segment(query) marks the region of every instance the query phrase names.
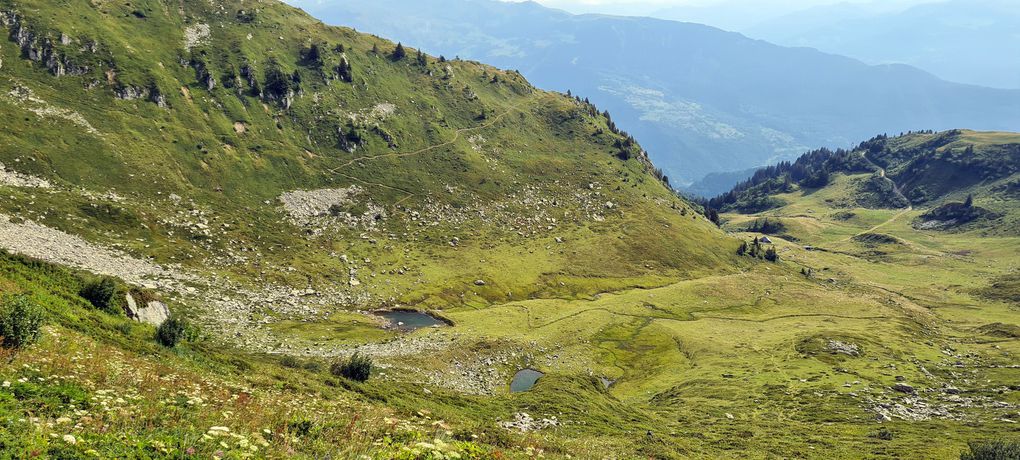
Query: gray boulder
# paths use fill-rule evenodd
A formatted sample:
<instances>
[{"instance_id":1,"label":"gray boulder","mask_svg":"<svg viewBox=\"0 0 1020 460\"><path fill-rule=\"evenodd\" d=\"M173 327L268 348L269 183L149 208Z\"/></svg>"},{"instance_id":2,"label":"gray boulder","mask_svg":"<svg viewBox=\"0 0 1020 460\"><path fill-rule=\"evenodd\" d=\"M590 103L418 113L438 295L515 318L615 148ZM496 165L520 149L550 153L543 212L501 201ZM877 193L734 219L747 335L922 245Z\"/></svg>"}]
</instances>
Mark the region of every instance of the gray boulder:
<instances>
[{"instance_id":1,"label":"gray boulder","mask_svg":"<svg viewBox=\"0 0 1020 460\"><path fill-rule=\"evenodd\" d=\"M892 389L898 392L910 394L916 393L916 389L912 386L904 383L898 383L894 385L893 384Z\"/></svg>"},{"instance_id":2,"label":"gray boulder","mask_svg":"<svg viewBox=\"0 0 1020 460\"><path fill-rule=\"evenodd\" d=\"M169 318L169 309L165 303L158 301L150 301L144 307L139 307L132 295L126 294L126 313L130 318L140 322L151 324L158 327Z\"/></svg>"}]
</instances>

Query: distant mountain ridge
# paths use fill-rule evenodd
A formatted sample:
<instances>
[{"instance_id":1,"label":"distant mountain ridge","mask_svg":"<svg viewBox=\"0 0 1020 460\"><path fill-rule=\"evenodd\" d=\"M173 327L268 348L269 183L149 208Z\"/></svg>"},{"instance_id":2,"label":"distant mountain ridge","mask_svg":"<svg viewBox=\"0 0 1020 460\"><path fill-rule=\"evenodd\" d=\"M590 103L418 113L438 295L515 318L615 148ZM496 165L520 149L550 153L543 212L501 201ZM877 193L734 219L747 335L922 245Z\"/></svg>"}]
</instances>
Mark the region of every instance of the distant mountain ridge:
<instances>
[{"instance_id":1,"label":"distant mountain ridge","mask_svg":"<svg viewBox=\"0 0 1020 460\"><path fill-rule=\"evenodd\" d=\"M1020 182L1020 134L979 132L964 130L952 130L943 132L921 132L892 137L881 135L864 142L855 148L847 150L820 149L806 154L795 161L760 169L749 179L739 184L730 191L706 202L709 208L745 213L756 213L786 205L780 196L801 189L820 189L831 185L835 175L872 175L853 182L843 195L848 204L873 209L919 206L935 207L922 218L939 221L972 220L982 216L1000 216L1016 209L1007 203L1014 201ZM999 207L995 212L960 203L971 200L976 196Z\"/></svg>"},{"instance_id":2,"label":"distant mountain ridge","mask_svg":"<svg viewBox=\"0 0 1020 460\"><path fill-rule=\"evenodd\" d=\"M1020 6L1019 2L996 0L954 0L927 3L900 10L875 13L874 8L845 3L821 6L770 20L741 30L744 34L789 46L805 46L854 57L870 63L900 62L916 66L951 81L1003 88L1020 88Z\"/></svg>"},{"instance_id":3,"label":"distant mountain ridge","mask_svg":"<svg viewBox=\"0 0 1020 460\"><path fill-rule=\"evenodd\" d=\"M540 87L578 94L609 110L620 126L638 138L675 184L686 185L710 173L740 171L793 158L811 148L825 145L850 147L855 139L867 138L876 132L896 132L931 128L940 130L961 127L988 130L1006 130L1020 124L1020 91L995 90L946 82L915 68L901 65L868 66L856 60L803 48L786 48L703 25L644 18L570 14L531 3L508 3L490 0L382 0L373 2L294 0L296 4L322 19L417 44L433 53L482 60L518 70Z\"/></svg>"}]
</instances>

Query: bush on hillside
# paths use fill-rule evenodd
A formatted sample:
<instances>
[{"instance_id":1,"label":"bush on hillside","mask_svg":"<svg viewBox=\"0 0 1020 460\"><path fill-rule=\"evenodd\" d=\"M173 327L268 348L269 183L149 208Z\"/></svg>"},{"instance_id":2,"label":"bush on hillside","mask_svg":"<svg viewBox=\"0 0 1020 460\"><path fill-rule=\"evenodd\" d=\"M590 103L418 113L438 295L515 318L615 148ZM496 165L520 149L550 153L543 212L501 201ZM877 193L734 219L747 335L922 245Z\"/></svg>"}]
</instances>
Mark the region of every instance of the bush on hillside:
<instances>
[{"instance_id":1,"label":"bush on hillside","mask_svg":"<svg viewBox=\"0 0 1020 460\"><path fill-rule=\"evenodd\" d=\"M356 353L349 358L337 360L330 368L331 374L360 382L368 381L373 365L372 358Z\"/></svg>"},{"instance_id":2,"label":"bush on hillside","mask_svg":"<svg viewBox=\"0 0 1020 460\"><path fill-rule=\"evenodd\" d=\"M960 457L961 460L1013 460L1020 459L1020 439L1016 440L1005 440L974 442L969 443L969 451L962 453Z\"/></svg>"},{"instance_id":3,"label":"bush on hillside","mask_svg":"<svg viewBox=\"0 0 1020 460\"><path fill-rule=\"evenodd\" d=\"M102 310L113 313L119 313L116 308L116 303L114 299L117 289L117 283L112 277L102 277L88 282L80 290L79 295L95 307Z\"/></svg>"},{"instance_id":4,"label":"bush on hillside","mask_svg":"<svg viewBox=\"0 0 1020 460\"><path fill-rule=\"evenodd\" d=\"M932 229L939 230L949 230L979 220L991 220L998 219L1001 215L983 208L976 206L971 202L969 207L966 203L950 202L929 211L915 219L914 224L915 228L926 230Z\"/></svg>"},{"instance_id":5,"label":"bush on hillside","mask_svg":"<svg viewBox=\"0 0 1020 460\"><path fill-rule=\"evenodd\" d=\"M281 358L280 363L283 367L292 368L296 369L302 367L301 361L297 358L291 355L286 355Z\"/></svg>"},{"instance_id":6,"label":"bush on hillside","mask_svg":"<svg viewBox=\"0 0 1020 460\"><path fill-rule=\"evenodd\" d=\"M156 339L162 345L168 348L173 348L182 340L186 337L187 333L188 327L185 321L176 317L171 317L162 323L157 330Z\"/></svg>"},{"instance_id":7,"label":"bush on hillside","mask_svg":"<svg viewBox=\"0 0 1020 460\"><path fill-rule=\"evenodd\" d=\"M44 314L43 309L23 295L5 297L0 303L0 339L3 347L10 349L20 349L37 341L40 334L40 329L43 322Z\"/></svg>"},{"instance_id":8,"label":"bush on hillside","mask_svg":"<svg viewBox=\"0 0 1020 460\"><path fill-rule=\"evenodd\" d=\"M280 363L283 367L294 369L303 369L310 372L316 373L322 371L322 365L320 362L313 360L302 360L296 357L290 355L286 355L281 358Z\"/></svg>"}]
</instances>

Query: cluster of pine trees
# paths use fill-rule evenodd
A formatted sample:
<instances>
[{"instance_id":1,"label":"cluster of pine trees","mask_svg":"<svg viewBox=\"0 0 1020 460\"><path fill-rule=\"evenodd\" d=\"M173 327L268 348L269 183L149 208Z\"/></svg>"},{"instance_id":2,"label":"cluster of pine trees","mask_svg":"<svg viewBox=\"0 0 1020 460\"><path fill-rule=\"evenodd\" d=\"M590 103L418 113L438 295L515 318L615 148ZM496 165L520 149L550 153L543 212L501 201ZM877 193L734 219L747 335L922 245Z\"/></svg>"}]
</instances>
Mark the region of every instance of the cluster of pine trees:
<instances>
[{"instance_id":1,"label":"cluster of pine trees","mask_svg":"<svg viewBox=\"0 0 1020 460\"><path fill-rule=\"evenodd\" d=\"M779 220L771 220L767 217L763 219L757 219L749 225L746 231L753 233L760 233L768 235L772 235L780 233L785 230L785 225Z\"/></svg>"},{"instance_id":2,"label":"cluster of pine trees","mask_svg":"<svg viewBox=\"0 0 1020 460\"><path fill-rule=\"evenodd\" d=\"M765 202L771 194L791 192L795 185L804 188L819 188L828 185L832 174L839 172L847 173L872 171L876 168L856 150L833 150L822 148L805 154L793 162L784 162L759 169L752 177L736 185L731 191L702 203L708 208L720 209L761 210L770 206Z\"/></svg>"},{"instance_id":3,"label":"cluster of pine trees","mask_svg":"<svg viewBox=\"0 0 1020 460\"><path fill-rule=\"evenodd\" d=\"M750 244L743 240L737 250L737 255L742 256L748 256L753 258L762 259L772 262L777 262L779 259L778 254L773 245L770 245L766 248L759 238L756 236Z\"/></svg>"}]
</instances>

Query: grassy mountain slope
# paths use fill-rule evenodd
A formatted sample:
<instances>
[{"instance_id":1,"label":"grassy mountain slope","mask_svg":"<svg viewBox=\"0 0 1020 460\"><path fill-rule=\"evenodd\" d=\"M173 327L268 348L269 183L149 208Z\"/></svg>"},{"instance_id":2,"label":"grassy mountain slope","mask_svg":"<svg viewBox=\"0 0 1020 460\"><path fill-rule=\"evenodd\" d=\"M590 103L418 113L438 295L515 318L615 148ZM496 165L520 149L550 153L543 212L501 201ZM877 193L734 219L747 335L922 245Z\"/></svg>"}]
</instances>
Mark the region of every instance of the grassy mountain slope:
<instances>
[{"instance_id":1,"label":"grassy mountain slope","mask_svg":"<svg viewBox=\"0 0 1020 460\"><path fill-rule=\"evenodd\" d=\"M4 2L3 21L12 40L1 47L0 215L0 291L5 301L20 293L47 311L41 340L0 364L0 451L11 456L395 458L686 458L755 457L859 458L862 454L955 458L968 441L1015 433L1007 421L1020 401L1012 388L1017 341L1006 336L1017 322L1006 291L988 285L1013 286L1005 268L1016 258L1016 241L1005 239L978 245L983 264L952 256L973 245L953 239L929 250L942 256L920 271L930 253L906 253L895 263L880 266L837 252L808 252L811 267L849 267L825 278L803 276L787 242L777 263L736 255L738 244L665 187L638 147L587 103L532 88L518 74L464 61L440 62L380 39L320 24L292 7L270 2ZM126 290L167 301L172 311L199 326L172 350L155 345L153 327L126 319L117 304ZM447 326L402 333L369 311L389 307L427 309L447 320ZM331 375L329 364L356 351L372 356L377 366L366 384ZM114 305L102 311L84 300L81 288L94 277L89 272L119 277ZM546 373L530 392L510 393L508 382L523 367ZM911 396L891 389L902 379L917 387Z\"/></svg>"},{"instance_id":2,"label":"grassy mountain slope","mask_svg":"<svg viewBox=\"0 0 1020 460\"><path fill-rule=\"evenodd\" d=\"M103 244L119 244L133 255L187 268L212 268L244 284L254 280L319 288L357 283L350 289L373 298L375 304L482 304L536 295L583 296L624 285L654 284L656 277L710 270L730 264L714 250L724 239L659 182L639 147L614 133L594 108L576 100L534 89L517 74L463 61L417 63L412 49L402 61L393 59L394 44L345 29L327 27L286 5L119 3L71 3L58 15L49 3L19 2L5 6L8 30L16 41L3 46L5 144L0 149L0 162L22 174L44 178L52 184L33 207L24 206L35 190L15 190L3 210ZM487 285L464 296L477 278ZM346 82L341 63L350 64L351 82Z\"/></svg>"},{"instance_id":3,"label":"grassy mountain slope","mask_svg":"<svg viewBox=\"0 0 1020 460\"><path fill-rule=\"evenodd\" d=\"M17 436L4 440L4 452L80 455L92 449L107 456L213 454L218 444L199 441L212 426L231 426L269 455L352 456L364 451L387 459L403 446L448 436L415 413L429 408L492 431L493 419L514 417L504 400L466 399L440 386L430 398L411 375L388 384L385 369L371 387L336 389L322 382L323 370L296 371L265 352L308 355L321 364L359 344L393 344L377 354L385 367L397 365L417 344L363 311L384 307L442 308L450 316L517 299L578 299L625 288L662 286L678 278L736 270L728 239L662 183L641 149L587 103L532 88L520 75L465 61L442 62L409 49L400 59L392 42L321 24L286 4L234 2L17 2L0 4L8 41L0 46L1 164L0 242L8 249L156 289L175 311L198 323L204 335L192 348L163 354L149 340L152 329L88 307L77 293L81 280L31 260L5 259L2 294L25 293L48 308L50 327L40 346L20 354L3 368L6 423ZM203 388L221 380L229 388L253 388L257 402L240 409L236 391L209 390L225 400L194 408L166 390L118 373L121 368L181 376L177 381ZM378 420L392 409L421 419L423 426L396 440L393 450L371 444L389 433L360 435L339 414L370 413L367 425L385 428ZM527 344L518 337L495 342L472 335L444 344L437 354L473 349L519 350ZM66 337L86 353L117 356L106 367L87 361L96 374L67 373L77 355L58 356ZM520 453L537 444L501 430L484 448ZM92 417L109 390L140 410ZM73 417L78 444L62 441L62 416ZM23 385L38 374L67 375L65 380ZM612 421L628 412L609 400L603 413ZM372 400L366 408L344 407L349 398ZM231 438L225 451L240 456L240 438ZM165 419L167 397L181 407ZM553 446L571 444L567 433ZM295 394L276 399L275 389ZM133 426L133 416L152 421ZM213 398L199 390L189 397ZM21 364L36 370L24 377Z\"/></svg>"},{"instance_id":4,"label":"grassy mountain slope","mask_svg":"<svg viewBox=\"0 0 1020 460\"><path fill-rule=\"evenodd\" d=\"M816 192L826 195L830 206L850 208L892 209L909 207L928 208L933 211L957 203L963 203L971 195L975 205L988 207L987 212L975 211L987 221L978 227L985 230L995 229L1015 235L1016 211L1012 198L1020 169L1020 136L1012 133L978 132L963 130L914 133L895 137L879 136L861 144L856 149L831 151L824 149L809 153L796 161L760 170L752 177L727 193L709 201L709 206L729 210L757 212L779 207Z\"/></svg>"},{"instance_id":5,"label":"grassy mountain slope","mask_svg":"<svg viewBox=\"0 0 1020 460\"><path fill-rule=\"evenodd\" d=\"M925 420L959 418L951 415L918 414L928 409L956 411L957 398L952 395L965 381L935 383L947 366L933 363L966 349L988 366L957 361L954 365L964 372L989 373L985 383L1006 389L1001 394L1003 407L1016 407L1016 387L1008 382L1017 378L1015 328L1020 322L1016 301L1016 262L1020 256L1015 194L1020 137L1015 134L950 131L875 138L850 151L816 151L795 162L766 170L713 202L729 211L721 215L723 227L748 241L767 232L781 261L800 270L800 277L835 291L850 288L862 295L876 295L888 308L908 308L918 330L901 327L898 332L913 335L911 351L901 350L905 363L888 365L883 372L911 385L919 380L930 387L917 393L929 406L921 406L907 398L887 408L904 409ZM896 339L878 329L884 323L871 323L855 342L867 348L860 340L870 336L872 349L889 347ZM988 422L986 427L1002 431L996 436L1016 438L1011 415ZM849 369L846 388L856 388L857 369ZM831 351L831 356L855 355L854 350ZM974 221L959 218L968 214L978 214ZM902 375L915 369L925 376ZM800 351L809 353L810 346L803 342ZM862 396L857 390L849 390L854 399ZM981 395L981 389L959 394ZM822 303L812 302L813 308L825 308ZM934 361L923 356L943 355Z\"/></svg>"},{"instance_id":6,"label":"grassy mountain slope","mask_svg":"<svg viewBox=\"0 0 1020 460\"><path fill-rule=\"evenodd\" d=\"M573 15L531 2L505 2L493 0L386 0L371 2L344 0L292 0L328 23L342 24L415 43L432 52L477 59L521 71L541 87L575 91L609 110L621 126L641 140L661 168L679 184L687 184L713 172L733 172L794 158L810 146L844 146L877 132L896 132L924 128L1006 130L1016 125L1020 106L1020 92L982 88L946 82L915 68L902 65L869 66L859 61L806 48L786 48L703 25L649 18L600 15ZM736 8L756 8L754 1ZM857 39L863 33L845 33Z\"/></svg>"}]
</instances>

